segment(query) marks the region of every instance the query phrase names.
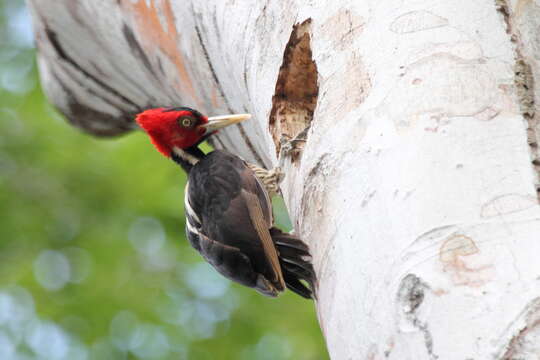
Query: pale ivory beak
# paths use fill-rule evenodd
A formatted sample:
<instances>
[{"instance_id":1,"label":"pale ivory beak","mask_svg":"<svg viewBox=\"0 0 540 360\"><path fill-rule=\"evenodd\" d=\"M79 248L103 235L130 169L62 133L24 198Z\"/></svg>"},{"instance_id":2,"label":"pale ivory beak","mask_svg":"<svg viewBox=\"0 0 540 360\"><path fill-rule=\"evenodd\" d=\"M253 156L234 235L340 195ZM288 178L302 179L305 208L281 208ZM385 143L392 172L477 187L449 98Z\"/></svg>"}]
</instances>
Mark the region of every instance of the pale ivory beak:
<instances>
[{"instance_id":1,"label":"pale ivory beak","mask_svg":"<svg viewBox=\"0 0 540 360\"><path fill-rule=\"evenodd\" d=\"M233 124L239 123L252 117L250 114L234 114L232 115L228 115L209 117L208 119L208 123L198 126L201 128L205 129L206 133L210 133Z\"/></svg>"}]
</instances>

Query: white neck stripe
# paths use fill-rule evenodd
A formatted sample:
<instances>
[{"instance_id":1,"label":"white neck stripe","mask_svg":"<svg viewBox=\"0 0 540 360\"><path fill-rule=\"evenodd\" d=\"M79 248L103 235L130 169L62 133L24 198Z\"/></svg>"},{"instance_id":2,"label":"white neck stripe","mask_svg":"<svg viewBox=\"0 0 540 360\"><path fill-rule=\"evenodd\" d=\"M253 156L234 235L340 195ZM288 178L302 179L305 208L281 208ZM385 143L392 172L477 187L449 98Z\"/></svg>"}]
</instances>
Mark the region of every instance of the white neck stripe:
<instances>
[{"instance_id":1,"label":"white neck stripe","mask_svg":"<svg viewBox=\"0 0 540 360\"><path fill-rule=\"evenodd\" d=\"M184 201L184 205L186 213L198 223L195 225L201 225L201 221L199 217L192 208L189 202L189 180L186 184L184 192L185 194Z\"/></svg>"},{"instance_id":2,"label":"white neck stripe","mask_svg":"<svg viewBox=\"0 0 540 360\"><path fill-rule=\"evenodd\" d=\"M173 148L173 152L179 157L183 160L187 162L193 166L194 165L198 163L199 159L192 155L188 153L182 149L175 146Z\"/></svg>"}]
</instances>

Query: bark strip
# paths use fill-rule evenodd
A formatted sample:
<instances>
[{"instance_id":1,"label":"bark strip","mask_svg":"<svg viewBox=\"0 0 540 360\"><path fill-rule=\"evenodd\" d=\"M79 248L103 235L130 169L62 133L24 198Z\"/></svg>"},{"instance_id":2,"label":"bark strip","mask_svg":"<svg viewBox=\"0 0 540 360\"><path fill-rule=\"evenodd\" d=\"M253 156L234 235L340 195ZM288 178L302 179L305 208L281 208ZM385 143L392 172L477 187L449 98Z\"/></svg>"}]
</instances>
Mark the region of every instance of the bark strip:
<instances>
[{"instance_id":1,"label":"bark strip","mask_svg":"<svg viewBox=\"0 0 540 360\"><path fill-rule=\"evenodd\" d=\"M539 203L540 201L540 155L538 146L539 142L537 130L538 124L538 120L536 116L536 108L534 92L534 77L531 67L523 53L522 47L521 36L517 27L513 25L514 20L511 13L511 9L507 0L495 0L496 7L501 14L506 24L506 31L509 36L514 48L514 55L515 59L514 68L514 84L515 84L521 112L523 117L527 124L527 141L530 148L532 165L536 174L536 179L535 186L537 193Z\"/></svg>"}]
</instances>

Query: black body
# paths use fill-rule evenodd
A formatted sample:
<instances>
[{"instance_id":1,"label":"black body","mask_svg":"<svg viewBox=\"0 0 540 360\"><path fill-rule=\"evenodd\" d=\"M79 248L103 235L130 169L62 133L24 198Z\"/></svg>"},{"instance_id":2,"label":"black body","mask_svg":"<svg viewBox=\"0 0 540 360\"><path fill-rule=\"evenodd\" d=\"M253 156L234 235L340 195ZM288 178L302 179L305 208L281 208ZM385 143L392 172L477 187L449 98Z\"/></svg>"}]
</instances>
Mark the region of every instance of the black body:
<instances>
[{"instance_id":1,"label":"black body","mask_svg":"<svg viewBox=\"0 0 540 360\"><path fill-rule=\"evenodd\" d=\"M287 234L272 226L273 222L271 203L264 188L243 160L227 152L218 150L205 155L195 146L184 151L200 159L195 165L186 164L186 160L174 153L172 158L189 172L189 180L186 189L186 232L191 245L201 253L203 257L223 275L230 279L246 286L251 287L268 296L275 296L284 289L284 285L301 296L308 298L314 297L315 275L311 264L308 248L302 241L292 235ZM309 287L305 286L300 280L306 281Z\"/></svg>"}]
</instances>

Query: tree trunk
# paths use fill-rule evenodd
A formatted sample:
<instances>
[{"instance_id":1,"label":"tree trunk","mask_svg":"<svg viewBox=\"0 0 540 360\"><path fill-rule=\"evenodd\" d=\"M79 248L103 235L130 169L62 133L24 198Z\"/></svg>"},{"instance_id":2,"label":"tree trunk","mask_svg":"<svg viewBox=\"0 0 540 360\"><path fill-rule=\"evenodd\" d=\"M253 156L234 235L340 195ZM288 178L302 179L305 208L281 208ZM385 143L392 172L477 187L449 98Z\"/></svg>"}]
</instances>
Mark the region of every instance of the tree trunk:
<instances>
[{"instance_id":1,"label":"tree trunk","mask_svg":"<svg viewBox=\"0 0 540 360\"><path fill-rule=\"evenodd\" d=\"M317 311L332 359L537 359L540 355L540 232L538 132L540 93L540 0L337 1L320 3L306 0L232 1L119 0L115 1L29 0L34 18L42 80L49 97L73 124L100 136L118 134L134 128L132 115L148 106L189 105L210 115L244 111L254 114L253 120L218 135L215 145L271 168L281 161L287 174L281 187L296 230L311 246L319 281Z\"/></svg>"}]
</instances>

